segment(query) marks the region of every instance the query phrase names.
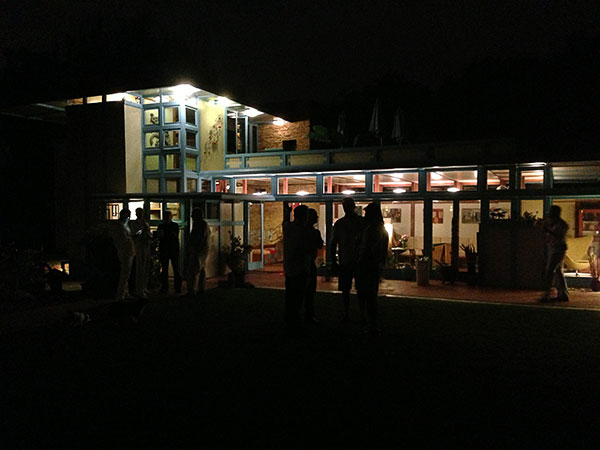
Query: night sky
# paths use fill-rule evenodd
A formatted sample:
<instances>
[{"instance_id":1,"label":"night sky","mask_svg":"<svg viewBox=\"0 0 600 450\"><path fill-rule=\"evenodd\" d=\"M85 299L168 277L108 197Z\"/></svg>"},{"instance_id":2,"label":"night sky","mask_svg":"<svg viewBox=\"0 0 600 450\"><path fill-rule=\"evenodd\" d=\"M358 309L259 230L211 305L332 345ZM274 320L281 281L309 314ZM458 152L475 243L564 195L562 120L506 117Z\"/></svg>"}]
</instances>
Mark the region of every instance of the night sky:
<instances>
[{"instance_id":1,"label":"night sky","mask_svg":"<svg viewBox=\"0 0 600 450\"><path fill-rule=\"evenodd\" d=\"M3 31L2 46L6 49L23 49L52 56L42 62L45 76L64 79L61 88L105 84L110 88L136 88L135 80L150 82L156 77L176 78L188 74L209 84L206 88L229 92L240 98L264 104L296 99L330 101L341 93L359 89L390 73L431 88L437 88L451 77L460 76L471 63L484 59L505 60L520 57L546 58L563 51L572 37L597 35L600 8L597 1L561 2L535 1L512 1L496 2L464 1L352 2L348 1L308 2L174 2L128 1L76 2L61 0L41 3L33 0L24 0L17 2L5 2L0 17L0 27ZM6 53L1 63L6 69Z\"/></svg>"}]
</instances>

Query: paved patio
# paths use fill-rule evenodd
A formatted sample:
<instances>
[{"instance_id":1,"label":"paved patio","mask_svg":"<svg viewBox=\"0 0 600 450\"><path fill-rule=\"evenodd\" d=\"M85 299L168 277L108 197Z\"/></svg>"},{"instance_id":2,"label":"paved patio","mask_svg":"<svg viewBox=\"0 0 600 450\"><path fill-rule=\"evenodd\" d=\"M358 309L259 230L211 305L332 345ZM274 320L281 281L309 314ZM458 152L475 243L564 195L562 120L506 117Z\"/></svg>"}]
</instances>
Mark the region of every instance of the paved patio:
<instances>
[{"instance_id":1,"label":"paved patio","mask_svg":"<svg viewBox=\"0 0 600 450\"><path fill-rule=\"evenodd\" d=\"M593 292L589 289L577 288L569 289L570 299L569 303L550 303L542 304L538 301L542 293L536 290L508 289L474 286L469 286L464 283L444 284L437 280L431 280L429 286L418 286L415 281L383 280L380 286L380 295L417 298L425 298L443 300L453 300L527 305L545 307L575 308L600 310L600 292ZM264 270L250 271L247 275L247 280L258 287L284 289L284 275L282 265L270 265ZM328 280L324 277L318 277L317 290L324 292L337 292L337 278L333 277ZM216 286L219 279L224 279L224 277L209 279L208 286Z\"/></svg>"}]
</instances>

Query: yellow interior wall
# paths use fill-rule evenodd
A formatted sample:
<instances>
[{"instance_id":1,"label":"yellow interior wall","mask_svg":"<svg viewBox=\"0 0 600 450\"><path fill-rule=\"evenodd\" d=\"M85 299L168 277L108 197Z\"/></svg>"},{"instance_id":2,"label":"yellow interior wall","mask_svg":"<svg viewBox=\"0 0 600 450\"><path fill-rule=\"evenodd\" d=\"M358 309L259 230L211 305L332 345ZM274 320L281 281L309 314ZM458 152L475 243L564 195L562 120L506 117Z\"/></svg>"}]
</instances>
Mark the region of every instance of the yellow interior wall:
<instances>
[{"instance_id":1,"label":"yellow interior wall","mask_svg":"<svg viewBox=\"0 0 600 450\"><path fill-rule=\"evenodd\" d=\"M220 106L211 104L200 100L198 106L200 117L200 139L201 171L220 170L224 169L225 140L224 129L224 123L226 118L224 108ZM221 127L218 127L219 122ZM211 143L216 141L216 144Z\"/></svg>"},{"instance_id":2,"label":"yellow interior wall","mask_svg":"<svg viewBox=\"0 0 600 450\"><path fill-rule=\"evenodd\" d=\"M125 139L126 193L137 193L142 192L143 166L142 156L143 157L141 137L141 120L142 111L137 108L125 105Z\"/></svg>"},{"instance_id":3,"label":"yellow interior wall","mask_svg":"<svg viewBox=\"0 0 600 450\"><path fill-rule=\"evenodd\" d=\"M561 207L561 217L566 221L569 226L569 228L567 232L567 236L574 237L577 229L576 218L577 217L576 210L576 200L560 200L556 199L552 203Z\"/></svg>"}]
</instances>

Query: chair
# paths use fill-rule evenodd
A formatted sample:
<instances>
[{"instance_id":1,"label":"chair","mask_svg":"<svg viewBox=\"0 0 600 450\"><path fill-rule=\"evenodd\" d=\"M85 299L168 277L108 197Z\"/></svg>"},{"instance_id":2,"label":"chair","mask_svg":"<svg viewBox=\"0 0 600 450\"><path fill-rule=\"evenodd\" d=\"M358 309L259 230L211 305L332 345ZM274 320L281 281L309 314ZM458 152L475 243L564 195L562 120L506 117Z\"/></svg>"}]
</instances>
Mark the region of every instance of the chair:
<instances>
[{"instance_id":1,"label":"chair","mask_svg":"<svg viewBox=\"0 0 600 450\"><path fill-rule=\"evenodd\" d=\"M575 238L567 237L566 241L567 245L567 250L563 262L565 269L580 271L589 270L590 266L587 251L593 240L593 236L583 236Z\"/></svg>"}]
</instances>

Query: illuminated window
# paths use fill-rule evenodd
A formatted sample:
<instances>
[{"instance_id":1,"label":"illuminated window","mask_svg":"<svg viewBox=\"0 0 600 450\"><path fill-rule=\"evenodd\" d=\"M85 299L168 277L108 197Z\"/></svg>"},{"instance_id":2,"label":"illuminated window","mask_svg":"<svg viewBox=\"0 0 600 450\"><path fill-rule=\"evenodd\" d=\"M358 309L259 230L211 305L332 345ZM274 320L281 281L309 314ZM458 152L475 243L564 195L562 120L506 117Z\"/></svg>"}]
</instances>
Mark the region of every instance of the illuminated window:
<instances>
[{"instance_id":1,"label":"illuminated window","mask_svg":"<svg viewBox=\"0 0 600 450\"><path fill-rule=\"evenodd\" d=\"M346 195L351 195L357 193L365 193L365 176L358 174L345 174L343 175L324 176L324 182L323 189L325 194L333 194L340 193Z\"/></svg>"},{"instance_id":2,"label":"illuminated window","mask_svg":"<svg viewBox=\"0 0 600 450\"><path fill-rule=\"evenodd\" d=\"M491 200L489 204L489 213L490 219L495 220L503 220L510 219L511 215L511 204L510 200Z\"/></svg>"},{"instance_id":3,"label":"illuminated window","mask_svg":"<svg viewBox=\"0 0 600 450\"><path fill-rule=\"evenodd\" d=\"M131 94L127 94L127 92L124 96L124 100L130 102L134 103L141 104L141 98L138 96L136 96Z\"/></svg>"},{"instance_id":4,"label":"illuminated window","mask_svg":"<svg viewBox=\"0 0 600 450\"><path fill-rule=\"evenodd\" d=\"M180 192L180 181L177 177L176 179L166 179L166 192L171 193L175 193Z\"/></svg>"},{"instance_id":5,"label":"illuminated window","mask_svg":"<svg viewBox=\"0 0 600 450\"><path fill-rule=\"evenodd\" d=\"M165 157L166 166L166 170L175 170L180 169L180 155L178 154L166 154Z\"/></svg>"},{"instance_id":6,"label":"illuminated window","mask_svg":"<svg viewBox=\"0 0 600 450\"><path fill-rule=\"evenodd\" d=\"M555 187L574 186L584 184L588 186L592 185L596 186L600 185L600 165L590 164L584 165L572 165L556 166L552 167L553 183Z\"/></svg>"},{"instance_id":7,"label":"illuminated window","mask_svg":"<svg viewBox=\"0 0 600 450\"><path fill-rule=\"evenodd\" d=\"M229 192L229 179L219 179L215 180L215 185L214 192Z\"/></svg>"},{"instance_id":8,"label":"illuminated window","mask_svg":"<svg viewBox=\"0 0 600 450\"><path fill-rule=\"evenodd\" d=\"M198 187L197 179L193 178L187 178L186 181L186 191L189 192L197 192L197 185Z\"/></svg>"},{"instance_id":9,"label":"illuminated window","mask_svg":"<svg viewBox=\"0 0 600 450\"><path fill-rule=\"evenodd\" d=\"M160 144L160 134L157 130L156 132L149 132L145 133L145 147L148 148L158 148Z\"/></svg>"},{"instance_id":10,"label":"illuminated window","mask_svg":"<svg viewBox=\"0 0 600 450\"><path fill-rule=\"evenodd\" d=\"M544 173L543 169L536 169L532 170L521 170L520 187L522 189L542 189L544 181Z\"/></svg>"},{"instance_id":11,"label":"illuminated window","mask_svg":"<svg viewBox=\"0 0 600 450\"><path fill-rule=\"evenodd\" d=\"M166 209L172 213L172 216L173 220L181 220L181 216L180 213L181 209L181 205L178 203L174 203L168 202L166 206Z\"/></svg>"},{"instance_id":12,"label":"illuminated window","mask_svg":"<svg viewBox=\"0 0 600 450\"><path fill-rule=\"evenodd\" d=\"M257 196L271 193L271 178L253 178L251 179L235 179L235 193L252 194Z\"/></svg>"},{"instance_id":13,"label":"illuminated window","mask_svg":"<svg viewBox=\"0 0 600 450\"><path fill-rule=\"evenodd\" d=\"M122 203L107 203L106 206L106 219L109 220L118 220L120 211L124 208Z\"/></svg>"},{"instance_id":14,"label":"illuminated window","mask_svg":"<svg viewBox=\"0 0 600 450\"><path fill-rule=\"evenodd\" d=\"M309 177L293 177L279 178L278 183L278 194L288 194L303 195L316 194L316 177Z\"/></svg>"},{"instance_id":15,"label":"illuminated window","mask_svg":"<svg viewBox=\"0 0 600 450\"><path fill-rule=\"evenodd\" d=\"M187 170L196 171L197 169L197 157L195 156L188 156L190 155L186 156L186 166Z\"/></svg>"},{"instance_id":16,"label":"illuminated window","mask_svg":"<svg viewBox=\"0 0 600 450\"><path fill-rule=\"evenodd\" d=\"M373 192L399 193L410 192L417 192L419 188L418 177L418 172L397 172L399 173L377 174L373 174Z\"/></svg>"},{"instance_id":17,"label":"illuminated window","mask_svg":"<svg viewBox=\"0 0 600 450\"><path fill-rule=\"evenodd\" d=\"M210 192L210 187L211 185L210 180L202 179L201 182L201 192Z\"/></svg>"},{"instance_id":18,"label":"illuminated window","mask_svg":"<svg viewBox=\"0 0 600 450\"><path fill-rule=\"evenodd\" d=\"M177 130L172 130L170 131L166 131L164 134L164 145L167 147L174 147L179 146L179 131Z\"/></svg>"},{"instance_id":19,"label":"illuminated window","mask_svg":"<svg viewBox=\"0 0 600 450\"><path fill-rule=\"evenodd\" d=\"M150 171L160 170L159 169L159 156L157 155L150 155L145 157L145 170Z\"/></svg>"},{"instance_id":20,"label":"illuminated window","mask_svg":"<svg viewBox=\"0 0 600 450\"><path fill-rule=\"evenodd\" d=\"M466 170L464 171L432 171L427 173L428 179L428 191L445 191L449 192L466 191L477 191L477 170Z\"/></svg>"},{"instance_id":21,"label":"illuminated window","mask_svg":"<svg viewBox=\"0 0 600 450\"><path fill-rule=\"evenodd\" d=\"M76 105L82 105L83 103L83 98L76 98L78 99L73 99L67 100L67 106Z\"/></svg>"},{"instance_id":22,"label":"illuminated window","mask_svg":"<svg viewBox=\"0 0 600 450\"><path fill-rule=\"evenodd\" d=\"M162 97L162 102L164 103L168 103L178 101L173 93L169 93L167 94L163 94Z\"/></svg>"},{"instance_id":23,"label":"illuminated window","mask_svg":"<svg viewBox=\"0 0 600 450\"><path fill-rule=\"evenodd\" d=\"M146 192L151 193L158 193L160 190L160 180L156 178L150 178L146 179Z\"/></svg>"},{"instance_id":24,"label":"illuminated window","mask_svg":"<svg viewBox=\"0 0 600 450\"><path fill-rule=\"evenodd\" d=\"M179 108L177 107L166 107L168 108L164 108L164 119L165 123L174 123L179 122Z\"/></svg>"},{"instance_id":25,"label":"illuminated window","mask_svg":"<svg viewBox=\"0 0 600 450\"><path fill-rule=\"evenodd\" d=\"M509 169L493 169L487 171L487 190L504 190L509 189L510 177L510 173Z\"/></svg>"},{"instance_id":26,"label":"illuminated window","mask_svg":"<svg viewBox=\"0 0 600 450\"><path fill-rule=\"evenodd\" d=\"M160 102L160 98L157 94L156 96L147 96L143 98L143 103L146 104L153 104L158 103Z\"/></svg>"},{"instance_id":27,"label":"illuminated window","mask_svg":"<svg viewBox=\"0 0 600 450\"><path fill-rule=\"evenodd\" d=\"M102 95L98 96L87 97L87 103L90 104L97 103L101 103L102 101Z\"/></svg>"},{"instance_id":28,"label":"illuminated window","mask_svg":"<svg viewBox=\"0 0 600 450\"><path fill-rule=\"evenodd\" d=\"M144 112L144 121L145 125L158 125L159 123L159 111L156 107L151 109L146 109Z\"/></svg>"},{"instance_id":29,"label":"illuminated window","mask_svg":"<svg viewBox=\"0 0 600 450\"><path fill-rule=\"evenodd\" d=\"M150 220L162 220L162 207L161 203L157 202L150 202Z\"/></svg>"},{"instance_id":30,"label":"illuminated window","mask_svg":"<svg viewBox=\"0 0 600 450\"><path fill-rule=\"evenodd\" d=\"M196 140L197 134L196 132L188 130L186 130L186 146L189 147L193 148L197 148Z\"/></svg>"},{"instance_id":31,"label":"illuminated window","mask_svg":"<svg viewBox=\"0 0 600 450\"><path fill-rule=\"evenodd\" d=\"M109 102L119 102L123 100L125 96L125 93L115 93L113 94L108 94L106 98L106 101Z\"/></svg>"}]
</instances>

